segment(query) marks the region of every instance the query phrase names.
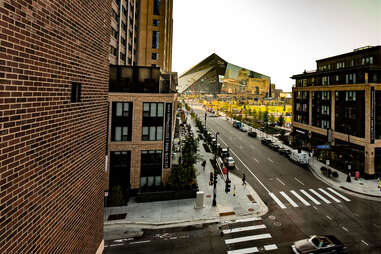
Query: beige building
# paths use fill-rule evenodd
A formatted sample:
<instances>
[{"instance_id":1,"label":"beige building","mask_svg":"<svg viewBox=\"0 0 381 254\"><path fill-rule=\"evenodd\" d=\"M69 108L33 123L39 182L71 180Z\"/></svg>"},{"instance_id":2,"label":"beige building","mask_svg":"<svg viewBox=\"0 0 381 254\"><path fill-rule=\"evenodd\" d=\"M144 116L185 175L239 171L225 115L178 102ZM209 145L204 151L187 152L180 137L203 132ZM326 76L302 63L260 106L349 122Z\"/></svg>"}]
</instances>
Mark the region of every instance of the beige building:
<instances>
[{"instance_id":1,"label":"beige building","mask_svg":"<svg viewBox=\"0 0 381 254\"><path fill-rule=\"evenodd\" d=\"M140 0L139 9L140 9L139 16L139 28L138 51L137 65L142 66L152 66L160 67L163 72L170 72L172 68L172 44L173 22L172 16L173 12L173 0Z\"/></svg>"}]
</instances>

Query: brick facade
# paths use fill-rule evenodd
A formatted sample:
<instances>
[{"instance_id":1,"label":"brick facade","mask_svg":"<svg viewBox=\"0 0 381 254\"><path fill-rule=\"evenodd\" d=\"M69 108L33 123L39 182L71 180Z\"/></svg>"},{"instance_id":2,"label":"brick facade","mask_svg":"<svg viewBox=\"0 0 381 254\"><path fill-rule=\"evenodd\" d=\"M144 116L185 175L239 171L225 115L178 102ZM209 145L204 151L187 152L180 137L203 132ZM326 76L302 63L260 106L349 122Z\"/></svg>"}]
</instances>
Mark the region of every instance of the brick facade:
<instances>
[{"instance_id":1,"label":"brick facade","mask_svg":"<svg viewBox=\"0 0 381 254\"><path fill-rule=\"evenodd\" d=\"M111 0L77 1L43 0L1 0L0 5L0 199L0 253L93 253L102 251L103 227L103 187L105 163L107 104L106 100L108 85ZM71 102L72 81L81 84L81 102Z\"/></svg>"}]
</instances>

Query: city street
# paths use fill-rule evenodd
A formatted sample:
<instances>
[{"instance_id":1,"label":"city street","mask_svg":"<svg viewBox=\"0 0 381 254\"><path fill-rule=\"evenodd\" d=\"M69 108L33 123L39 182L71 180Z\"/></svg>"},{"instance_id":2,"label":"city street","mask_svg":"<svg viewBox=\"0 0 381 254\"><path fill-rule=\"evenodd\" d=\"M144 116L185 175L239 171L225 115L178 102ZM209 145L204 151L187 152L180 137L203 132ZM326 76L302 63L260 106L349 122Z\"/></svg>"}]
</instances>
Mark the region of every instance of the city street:
<instances>
[{"instance_id":1,"label":"city street","mask_svg":"<svg viewBox=\"0 0 381 254\"><path fill-rule=\"evenodd\" d=\"M256 138L248 137L246 133L232 127L232 122L224 117L207 117L206 124L208 129L213 133L219 132L218 141L223 147L229 146L237 165L237 174L245 173L248 181L255 189L269 208L269 213L263 217L270 230L274 231L272 238L276 240L279 250L283 250L282 246L289 247L292 242L316 234L333 234L346 244L351 253L379 253L381 246L381 237L379 233L381 228L381 203L361 198L336 190L315 178L309 170L298 166L284 157L260 143L260 137ZM193 108L203 122L205 113L199 105ZM286 249L279 253L287 253Z\"/></svg>"}]
</instances>

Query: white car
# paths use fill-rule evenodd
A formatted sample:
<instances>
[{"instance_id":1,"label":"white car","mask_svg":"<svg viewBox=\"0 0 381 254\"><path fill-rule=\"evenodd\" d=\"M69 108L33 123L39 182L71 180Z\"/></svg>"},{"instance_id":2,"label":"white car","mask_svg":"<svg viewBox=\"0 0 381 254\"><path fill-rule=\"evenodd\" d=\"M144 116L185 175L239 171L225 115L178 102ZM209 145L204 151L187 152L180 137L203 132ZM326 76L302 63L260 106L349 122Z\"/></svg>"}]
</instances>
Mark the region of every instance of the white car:
<instances>
[{"instance_id":1,"label":"white car","mask_svg":"<svg viewBox=\"0 0 381 254\"><path fill-rule=\"evenodd\" d=\"M226 165L228 168L232 168L235 167L235 162L233 158L231 157L227 157L225 161L226 161Z\"/></svg>"},{"instance_id":2,"label":"white car","mask_svg":"<svg viewBox=\"0 0 381 254\"><path fill-rule=\"evenodd\" d=\"M246 125L242 125L240 129L242 132L247 132L248 131L248 127Z\"/></svg>"}]
</instances>

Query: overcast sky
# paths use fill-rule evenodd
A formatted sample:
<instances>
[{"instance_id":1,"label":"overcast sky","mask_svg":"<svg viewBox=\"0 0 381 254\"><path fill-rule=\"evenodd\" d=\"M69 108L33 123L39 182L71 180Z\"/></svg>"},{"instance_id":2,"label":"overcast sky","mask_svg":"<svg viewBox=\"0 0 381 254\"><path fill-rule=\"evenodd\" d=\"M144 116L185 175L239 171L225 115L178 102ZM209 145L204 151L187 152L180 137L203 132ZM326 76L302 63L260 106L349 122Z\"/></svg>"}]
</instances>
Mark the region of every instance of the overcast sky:
<instances>
[{"instance_id":1,"label":"overcast sky","mask_svg":"<svg viewBox=\"0 0 381 254\"><path fill-rule=\"evenodd\" d=\"M174 24L173 39L173 64L172 69L180 74L210 55L215 53L225 60L231 63L271 77L272 83L285 91L291 91L291 87L294 82L290 77L303 71L316 69L316 60L352 51L353 49L369 45L381 45L381 0L190 0L173 0L174 4L173 15Z\"/></svg>"}]
</instances>

